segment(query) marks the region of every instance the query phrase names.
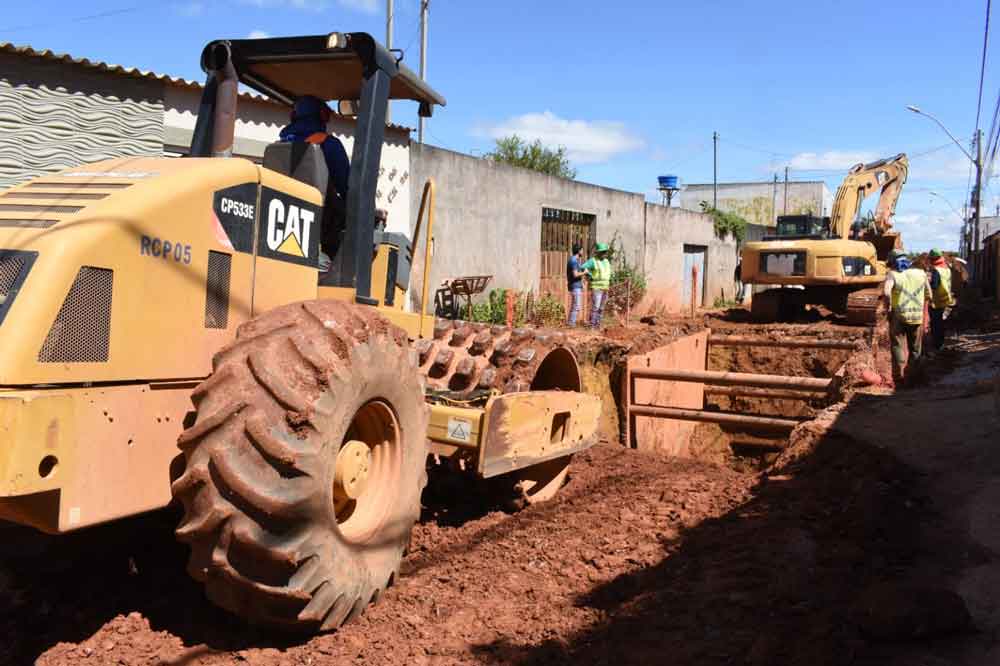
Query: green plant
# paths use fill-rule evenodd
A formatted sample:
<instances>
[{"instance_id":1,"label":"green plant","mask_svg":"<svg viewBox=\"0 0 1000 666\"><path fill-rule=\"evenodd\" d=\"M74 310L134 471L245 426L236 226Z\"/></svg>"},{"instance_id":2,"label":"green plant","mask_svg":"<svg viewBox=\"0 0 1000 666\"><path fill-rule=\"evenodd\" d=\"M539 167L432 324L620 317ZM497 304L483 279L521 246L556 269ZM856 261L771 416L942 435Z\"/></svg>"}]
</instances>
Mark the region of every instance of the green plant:
<instances>
[{"instance_id":1,"label":"green plant","mask_svg":"<svg viewBox=\"0 0 1000 666\"><path fill-rule=\"evenodd\" d=\"M506 324L506 308L507 290L502 288L491 289L485 301L472 304L471 312L466 318L470 321L479 323L498 324L502 325ZM525 321L526 304L527 296L515 292L514 326L522 326Z\"/></svg>"},{"instance_id":2,"label":"green plant","mask_svg":"<svg viewBox=\"0 0 1000 666\"><path fill-rule=\"evenodd\" d=\"M724 309L737 308L741 306L737 301L729 299L722 297L716 297L714 300L713 307L716 309Z\"/></svg>"},{"instance_id":3,"label":"green plant","mask_svg":"<svg viewBox=\"0 0 1000 666\"><path fill-rule=\"evenodd\" d=\"M700 205L702 212L712 217L713 219L715 233L720 239L724 239L731 234L737 242L741 242L745 239L747 226L747 221L742 217L735 213L723 211L713 207L706 201L702 201Z\"/></svg>"},{"instance_id":4,"label":"green plant","mask_svg":"<svg viewBox=\"0 0 1000 666\"><path fill-rule=\"evenodd\" d=\"M550 175L570 179L575 178L577 172L570 164L567 156L565 147L560 147L554 150L544 146L540 140L528 143L516 135L510 135L496 140L496 146L494 150L484 155L485 159L529 169Z\"/></svg>"},{"instance_id":5,"label":"green plant","mask_svg":"<svg viewBox=\"0 0 1000 666\"><path fill-rule=\"evenodd\" d=\"M531 312L531 324L540 327L556 327L562 325L566 318L566 312L564 304L549 294L545 294L541 297L533 302Z\"/></svg>"},{"instance_id":6,"label":"green plant","mask_svg":"<svg viewBox=\"0 0 1000 666\"><path fill-rule=\"evenodd\" d=\"M638 262L632 263L628 259L619 235L616 233L609 244L609 257L612 264L612 271L605 309L606 313L622 316L626 316L645 296L648 284L644 269Z\"/></svg>"},{"instance_id":7,"label":"green plant","mask_svg":"<svg viewBox=\"0 0 1000 666\"><path fill-rule=\"evenodd\" d=\"M485 301L472 304L472 311L468 317L469 320L480 323L503 324L506 322L506 289L498 288L490 291Z\"/></svg>"}]
</instances>

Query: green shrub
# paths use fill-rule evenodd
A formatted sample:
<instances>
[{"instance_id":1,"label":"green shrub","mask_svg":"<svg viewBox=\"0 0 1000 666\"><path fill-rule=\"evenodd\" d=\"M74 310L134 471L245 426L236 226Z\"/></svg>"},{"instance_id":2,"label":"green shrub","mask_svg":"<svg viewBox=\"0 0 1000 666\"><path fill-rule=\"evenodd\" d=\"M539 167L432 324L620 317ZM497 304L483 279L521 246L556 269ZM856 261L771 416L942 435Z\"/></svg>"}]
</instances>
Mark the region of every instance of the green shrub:
<instances>
[{"instance_id":1,"label":"green shrub","mask_svg":"<svg viewBox=\"0 0 1000 666\"><path fill-rule=\"evenodd\" d=\"M703 213L710 215L713 219L715 232L718 237L723 240L731 233L737 242L741 242L745 239L747 226L748 222L742 217L734 213L722 211L712 206L706 201L701 201L700 206Z\"/></svg>"}]
</instances>

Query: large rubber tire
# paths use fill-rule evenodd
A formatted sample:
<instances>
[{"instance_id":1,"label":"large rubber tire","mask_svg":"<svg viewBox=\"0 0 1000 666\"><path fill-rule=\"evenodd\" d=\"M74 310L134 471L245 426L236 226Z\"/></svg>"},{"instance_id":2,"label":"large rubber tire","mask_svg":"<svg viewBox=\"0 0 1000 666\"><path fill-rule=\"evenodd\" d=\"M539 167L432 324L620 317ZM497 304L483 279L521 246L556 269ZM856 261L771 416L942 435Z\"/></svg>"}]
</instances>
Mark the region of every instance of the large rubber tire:
<instances>
[{"instance_id":1,"label":"large rubber tire","mask_svg":"<svg viewBox=\"0 0 1000 666\"><path fill-rule=\"evenodd\" d=\"M186 471L171 485L174 496L184 505L185 515L175 534L191 546L189 573L205 584L207 595L216 604L251 621L301 631L331 630L356 617L397 577L401 558L420 510L420 497L425 483L427 413L422 380L404 334L369 309L338 302L314 301L280 307L240 326L236 341L214 356L214 374L192 393L198 419L178 440L186 459ZM371 452L369 483L363 494L348 502L334 490L337 453L347 440L365 442Z\"/></svg>"}]
</instances>

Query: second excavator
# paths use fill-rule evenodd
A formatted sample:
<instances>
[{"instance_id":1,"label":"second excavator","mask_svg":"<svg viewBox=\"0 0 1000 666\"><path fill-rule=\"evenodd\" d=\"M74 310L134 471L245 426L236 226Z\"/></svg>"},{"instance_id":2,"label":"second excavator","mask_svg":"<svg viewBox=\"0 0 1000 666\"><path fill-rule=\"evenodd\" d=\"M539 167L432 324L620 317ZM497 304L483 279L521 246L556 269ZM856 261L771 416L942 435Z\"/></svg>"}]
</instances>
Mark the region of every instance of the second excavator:
<instances>
[{"instance_id":1,"label":"second excavator","mask_svg":"<svg viewBox=\"0 0 1000 666\"><path fill-rule=\"evenodd\" d=\"M837 191L831 216L797 215L778 216L775 235L745 245L741 252L741 277L745 283L773 286L752 296L752 314L757 321L788 320L807 305L821 305L836 313L845 315L851 324L872 324L876 321L881 284L887 275L885 261L890 250L901 247L900 235L892 229L892 215L908 173L908 157L902 153L892 157L852 167ZM879 189L879 199L874 214L861 215L862 202Z\"/></svg>"}]
</instances>

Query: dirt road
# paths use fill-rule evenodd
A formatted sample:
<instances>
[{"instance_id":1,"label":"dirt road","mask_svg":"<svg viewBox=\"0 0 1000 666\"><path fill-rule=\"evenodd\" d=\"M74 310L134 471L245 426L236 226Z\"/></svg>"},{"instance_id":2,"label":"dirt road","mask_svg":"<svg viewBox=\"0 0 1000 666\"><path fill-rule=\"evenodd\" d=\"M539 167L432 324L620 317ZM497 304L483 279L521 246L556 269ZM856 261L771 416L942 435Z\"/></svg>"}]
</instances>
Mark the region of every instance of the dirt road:
<instances>
[{"instance_id":1,"label":"dirt road","mask_svg":"<svg viewBox=\"0 0 1000 666\"><path fill-rule=\"evenodd\" d=\"M502 513L470 487L441 487L425 495L426 508L399 581L360 621L332 635L300 640L252 629L212 607L184 573L185 551L171 540L171 515L157 515L63 541L46 557L9 539L0 574L0 664L42 664L409 664L1000 664L999 563L1000 451L993 393L983 391L974 369L1000 360L1000 342L987 326L972 343L982 345L972 371L962 364L970 349L939 361L931 387L888 394L859 394L797 430L777 466L764 473L739 472L724 465L661 459L605 442L575 459L571 482L555 501L513 514Z\"/></svg>"}]
</instances>

